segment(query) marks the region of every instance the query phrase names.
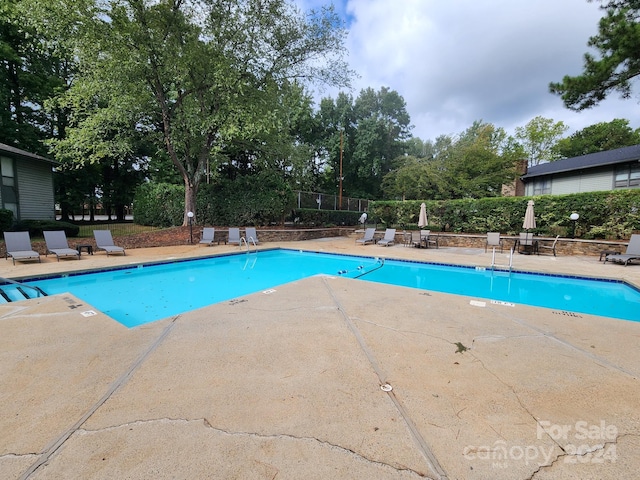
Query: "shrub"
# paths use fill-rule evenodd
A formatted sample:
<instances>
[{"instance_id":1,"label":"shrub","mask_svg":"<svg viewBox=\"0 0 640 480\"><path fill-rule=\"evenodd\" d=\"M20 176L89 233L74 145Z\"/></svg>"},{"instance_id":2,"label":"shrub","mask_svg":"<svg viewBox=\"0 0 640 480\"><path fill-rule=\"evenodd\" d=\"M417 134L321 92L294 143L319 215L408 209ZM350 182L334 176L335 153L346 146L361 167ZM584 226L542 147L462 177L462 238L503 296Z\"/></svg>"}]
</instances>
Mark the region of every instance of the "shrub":
<instances>
[{"instance_id":1,"label":"shrub","mask_svg":"<svg viewBox=\"0 0 640 480\"><path fill-rule=\"evenodd\" d=\"M472 233L485 233L489 231L497 231L511 235L520 232L528 200L534 199L537 225L535 233L543 235L553 236L557 235L568 236L574 226L568 216L573 212L579 213L580 217L575 226L577 236L588 239L598 238L625 239L640 229L640 189L559 195L547 195L535 197L504 197L442 201L424 201L427 207L429 226L432 230ZM379 202L370 202L370 217L375 216L380 217L385 223L396 225L411 226L417 224L421 201L389 201Z\"/></svg>"},{"instance_id":2,"label":"shrub","mask_svg":"<svg viewBox=\"0 0 640 480\"><path fill-rule=\"evenodd\" d=\"M21 220L13 227L13 231L28 231L31 236L43 237L43 231L56 230L64 230L67 237L76 237L79 232L79 226L66 222L51 220Z\"/></svg>"},{"instance_id":3,"label":"shrub","mask_svg":"<svg viewBox=\"0 0 640 480\"><path fill-rule=\"evenodd\" d=\"M0 227L3 231L7 231L11 229L14 221L13 216L13 211L5 209L0 209Z\"/></svg>"}]
</instances>

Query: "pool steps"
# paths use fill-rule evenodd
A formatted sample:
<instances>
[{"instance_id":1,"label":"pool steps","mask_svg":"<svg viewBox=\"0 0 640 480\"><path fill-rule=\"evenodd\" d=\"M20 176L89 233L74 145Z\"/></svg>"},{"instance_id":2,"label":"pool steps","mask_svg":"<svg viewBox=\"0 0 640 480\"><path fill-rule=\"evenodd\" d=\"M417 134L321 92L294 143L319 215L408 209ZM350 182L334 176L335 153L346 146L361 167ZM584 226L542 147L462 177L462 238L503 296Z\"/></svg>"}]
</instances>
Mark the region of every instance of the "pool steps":
<instances>
[{"instance_id":1,"label":"pool steps","mask_svg":"<svg viewBox=\"0 0 640 480\"><path fill-rule=\"evenodd\" d=\"M6 303L10 303L23 300L41 297L42 296L47 296L47 294L37 286L32 286L24 284L5 278L0 278L0 304Z\"/></svg>"}]
</instances>

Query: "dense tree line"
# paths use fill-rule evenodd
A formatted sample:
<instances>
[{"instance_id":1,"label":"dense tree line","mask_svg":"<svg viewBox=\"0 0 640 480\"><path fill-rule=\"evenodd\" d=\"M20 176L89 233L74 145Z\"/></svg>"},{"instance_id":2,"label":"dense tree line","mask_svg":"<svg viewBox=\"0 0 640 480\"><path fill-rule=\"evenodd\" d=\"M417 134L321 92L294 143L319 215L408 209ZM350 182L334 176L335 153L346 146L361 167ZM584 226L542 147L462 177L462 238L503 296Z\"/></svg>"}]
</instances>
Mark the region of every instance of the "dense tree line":
<instances>
[{"instance_id":1,"label":"dense tree line","mask_svg":"<svg viewBox=\"0 0 640 480\"><path fill-rule=\"evenodd\" d=\"M101 203L121 219L132 200L136 186L145 181L181 184L185 187L184 213L196 210L197 192L203 184L212 186L267 175L281 177L288 189L337 193L341 184L344 196L378 199L445 199L501 196L501 186L513 180L516 162L526 160L534 164L640 143L640 133L622 119L596 124L563 138L568 126L539 116L509 135L500 127L479 120L462 132L426 141L412 136L411 122L403 97L391 88L364 89L355 96L344 92L314 104L310 90L317 83L347 89L353 74L344 60L346 28L331 7L302 13L287 0L53 0L1 0L0 11L0 141L32 152L50 155L60 162L56 179L56 196L65 217L80 205ZM606 14L591 45L601 50L603 58L585 56L585 73L550 86L570 108L587 108L615 89L629 96L633 78L640 72L634 46L638 7L634 2L603 1Z\"/></svg>"}]
</instances>

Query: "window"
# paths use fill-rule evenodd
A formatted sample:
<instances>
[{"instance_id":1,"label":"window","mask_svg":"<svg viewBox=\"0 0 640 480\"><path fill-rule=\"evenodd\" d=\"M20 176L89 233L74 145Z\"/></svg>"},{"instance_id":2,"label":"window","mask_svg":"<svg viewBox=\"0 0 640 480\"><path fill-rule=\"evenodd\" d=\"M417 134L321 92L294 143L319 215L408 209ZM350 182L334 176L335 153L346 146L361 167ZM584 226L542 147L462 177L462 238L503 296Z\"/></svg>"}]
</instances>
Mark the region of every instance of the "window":
<instances>
[{"instance_id":1,"label":"window","mask_svg":"<svg viewBox=\"0 0 640 480\"><path fill-rule=\"evenodd\" d=\"M542 179L544 180L539 180L535 181L533 195L536 195L551 194L551 180L549 179Z\"/></svg>"},{"instance_id":2,"label":"window","mask_svg":"<svg viewBox=\"0 0 640 480\"><path fill-rule=\"evenodd\" d=\"M640 162L635 162L630 164L616 166L614 188L627 188L640 187Z\"/></svg>"},{"instance_id":3,"label":"window","mask_svg":"<svg viewBox=\"0 0 640 480\"><path fill-rule=\"evenodd\" d=\"M13 211L14 219L18 219L18 201L15 178L14 162L11 158L5 157L0 157L1 185L2 208Z\"/></svg>"}]
</instances>

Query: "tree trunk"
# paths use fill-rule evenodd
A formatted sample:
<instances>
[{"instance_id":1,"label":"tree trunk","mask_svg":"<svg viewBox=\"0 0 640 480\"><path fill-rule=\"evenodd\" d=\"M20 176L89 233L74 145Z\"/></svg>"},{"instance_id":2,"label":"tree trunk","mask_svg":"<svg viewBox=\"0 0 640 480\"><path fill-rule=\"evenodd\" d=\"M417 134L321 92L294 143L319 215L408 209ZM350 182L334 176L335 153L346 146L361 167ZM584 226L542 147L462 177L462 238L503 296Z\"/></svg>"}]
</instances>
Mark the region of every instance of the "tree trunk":
<instances>
[{"instance_id":1,"label":"tree trunk","mask_svg":"<svg viewBox=\"0 0 640 480\"><path fill-rule=\"evenodd\" d=\"M192 183L188 181L185 181L185 208L183 220L183 226L188 226L191 222L194 226L196 223L196 203L197 187ZM190 219L188 214L190 211L193 215Z\"/></svg>"}]
</instances>

